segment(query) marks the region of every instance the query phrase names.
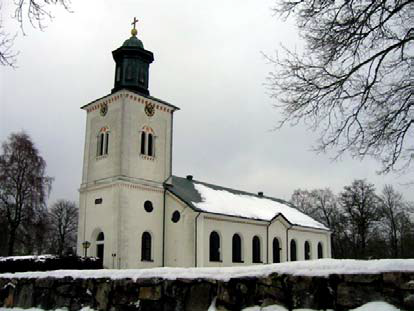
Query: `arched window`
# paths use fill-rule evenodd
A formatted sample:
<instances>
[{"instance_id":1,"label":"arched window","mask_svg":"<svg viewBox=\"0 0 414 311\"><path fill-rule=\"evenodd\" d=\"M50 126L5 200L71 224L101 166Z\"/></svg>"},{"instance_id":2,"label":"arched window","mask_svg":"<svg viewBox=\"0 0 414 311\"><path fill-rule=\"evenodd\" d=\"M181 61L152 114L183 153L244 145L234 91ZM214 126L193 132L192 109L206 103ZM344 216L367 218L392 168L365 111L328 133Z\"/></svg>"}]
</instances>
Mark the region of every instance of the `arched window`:
<instances>
[{"instance_id":1,"label":"arched window","mask_svg":"<svg viewBox=\"0 0 414 311\"><path fill-rule=\"evenodd\" d=\"M151 236L149 232L145 232L142 234L141 247L141 261L150 261L152 260L151 255L151 248L152 240Z\"/></svg>"},{"instance_id":2,"label":"arched window","mask_svg":"<svg viewBox=\"0 0 414 311\"><path fill-rule=\"evenodd\" d=\"M290 243L290 260L292 261L296 261L297 259L297 255L296 244L295 240L292 239Z\"/></svg>"},{"instance_id":3,"label":"arched window","mask_svg":"<svg viewBox=\"0 0 414 311\"><path fill-rule=\"evenodd\" d=\"M151 127L145 125L145 126L142 127L141 134L141 154L143 155L147 155L151 157L155 157L155 139L156 137L154 131Z\"/></svg>"},{"instance_id":4,"label":"arched window","mask_svg":"<svg viewBox=\"0 0 414 311\"><path fill-rule=\"evenodd\" d=\"M107 127L102 127L104 128L101 128L99 133L97 137L97 156L100 156L108 154L109 148L109 131Z\"/></svg>"},{"instance_id":5,"label":"arched window","mask_svg":"<svg viewBox=\"0 0 414 311\"><path fill-rule=\"evenodd\" d=\"M304 245L304 254L305 260L310 260L311 258L311 247L309 242L307 240Z\"/></svg>"},{"instance_id":6,"label":"arched window","mask_svg":"<svg viewBox=\"0 0 414 311\"><path fill-rule=\"evenodd\" d=\"M318 255L318 259L322 259L323 257L323 247L321 242L319 242L318 245L317 249Z\"/></svg>"},{"instance_id":7,"label":"arched window","mask_svg":"<svg viewBox=\"0 0 414 311\"><path fill-rule=\"evenodd\" d=\"M102 263L104 258L104 234L105 233L101 232L97 235L96 242L96 257L98 257L100 262Z\"/></svg>"},{"instance_id":8,"label":"arched window","mask_svg":"<svg viewBox=\"0 0 414 311\"><path fill-rule=\"evenodd\" d=\"M152 134L148 134L148 156L153 156L153 136Z\"/></svg>"},{"instance_id":9,"label":"arched window","mask_svg":"<svg viewBox=\"0 0 414 311\"><path fill-rule=\"evenodd\" d=\"M109 132L106 132L105 137L105 141L106 139L105 144L105 149L104 153L107 154L108 154L109 146Z\"/></svg>"},{"instance_id":10,"label":"arched window","mask_svg":"<svg viewBox=\"0 0 414 311\"><path fill-rule=\"evenodd\" d=\"M273 240L273 263L280 263L280 252L281 250L278 238L275 237Z\"/></svg>"},{"instance_id":11,"label":"arched window","mask_svg":"<svg viewBox=\"0 0 414 311\"><path fill-rule=\"evenodd\" d=\"M98 137L98 156L100 156L104 154L103 151L104 153L104 133L100 133L100 135Z\"/></svg>"},{"instance_id":12,"label":"arched window","mask_svg":"<svg viewBox=\"0 0 414 311\"><path fill-rule=\"evenodd\" d=\"M215 262L216 262L220 261L220 238L218 233L214 231L210 234L209 244L210 256L210 261Z\"/></svg>"},{"instance_id":13,"label":"arched window","mask_svg":"<svg viewBox=\"0 0 414 311\"><path fill-rule=\"evenodd\" d=\"M145 132L141 132L141 154L145 154L145 148L146 138L146 134Z\"/></svg>"},{"instance_id":14,"label":"arched window","mask_svg":"<svg viewBox=\"0 0 414 311\"><path fill-rule=\"evenodd\" d=\"M241 238L239 234L234 234L232 240L232 261L236 263L241 263L242 261L242 243Z\"/></svg>"},{"instance_id":15,"label":"arched window","mask_svg":"<svg viewBox=\"0 0 414 311\"><path fill-rule=\"evenodd\" d=\"M252 259L253 263L261 263L261 258L260 239L258 236L254 236L252 242Z\"/></svg>"}]
</instances>

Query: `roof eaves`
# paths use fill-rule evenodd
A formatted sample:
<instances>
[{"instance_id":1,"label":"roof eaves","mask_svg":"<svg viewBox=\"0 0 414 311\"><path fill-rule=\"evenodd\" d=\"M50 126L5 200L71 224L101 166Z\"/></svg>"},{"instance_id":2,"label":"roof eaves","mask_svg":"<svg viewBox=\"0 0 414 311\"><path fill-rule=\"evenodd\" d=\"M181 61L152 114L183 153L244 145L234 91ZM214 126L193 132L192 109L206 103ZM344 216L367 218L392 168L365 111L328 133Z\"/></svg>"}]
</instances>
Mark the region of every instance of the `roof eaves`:
<instances>
[{"instance_id":1,"label":"roof eaves","mask_svg":"<svg viewBox=\"0 0 414 311\"><path fill-rule=\"evenodd\" d=\"M292 226L295 225L291 223L282 213L279 213L275 215L270 221L270 223L273 223L276 219L280 217L281 218L285 221L290 225Z\"/></svg>"},{"instance_id":2,"label":"roof eaves","mask_svg":"<svg viewBox=\"0 0 414 311\"><path fill-rule=\"evenodd\" d=\"M174 109L172 110L180 110L180 108L169 103L165 101L152 96L143 94L132 90L126 89L121 89L114 93L111 93L99 98L92 101L80 107L80 109L83 109L92 104L103 99L119 92L126 91L130 92L149 99L157 101L163 104L172 108Z\"/></svg>"},{"instance_id":3,"label":"roof eaves","mask_svg":"<svg viewBox=\"0 0 414 311\"><path fill-rule=\"evenodd\" d=\"M325 227L326 228L321 228L309 226L302 225L296 224L292 224L292 227L296 227L308 229L320 231L331 232L331 230L330 229Z\"/></svg>"}]
</instances>

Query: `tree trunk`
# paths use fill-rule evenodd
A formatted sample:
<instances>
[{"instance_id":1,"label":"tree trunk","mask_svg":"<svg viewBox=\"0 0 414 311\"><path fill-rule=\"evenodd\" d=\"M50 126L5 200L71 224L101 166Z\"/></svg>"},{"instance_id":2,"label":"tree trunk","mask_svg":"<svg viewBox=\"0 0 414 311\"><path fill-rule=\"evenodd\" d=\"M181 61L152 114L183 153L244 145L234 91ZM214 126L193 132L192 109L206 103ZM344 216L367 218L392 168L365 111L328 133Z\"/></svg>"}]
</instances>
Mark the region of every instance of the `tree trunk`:
<instances>
[{"instance_id":1,"label":"tree trunk","mask_svg":"<svg viewBox=\"0 0 414 311\"><path fill-rule=\"evenodd\" d=\"M13 256L14 254L14 248L16 233L16 229L12 227L9 233L8 250L8 256Z\"/></svg>"}]
</instances>

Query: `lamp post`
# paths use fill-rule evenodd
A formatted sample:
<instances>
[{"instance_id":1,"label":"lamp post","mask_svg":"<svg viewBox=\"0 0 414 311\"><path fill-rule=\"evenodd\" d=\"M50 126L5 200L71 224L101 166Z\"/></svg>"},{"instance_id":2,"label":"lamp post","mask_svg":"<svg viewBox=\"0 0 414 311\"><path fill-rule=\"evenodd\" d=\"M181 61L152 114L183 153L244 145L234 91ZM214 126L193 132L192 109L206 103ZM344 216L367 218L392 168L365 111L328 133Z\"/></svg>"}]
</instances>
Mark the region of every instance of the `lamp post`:
<instances>
[{"instance_id":1,"label":"lamp post","mask_svg":"<svg viewBox=\"0 0 414 311\"><path fill-rule=\"evenodd\" d=\"M90 246L92 244L88 241L84 241L82 244L82 245L84 249L84 257L87 257L87 250Z\"/></svg>"}]
</instances>

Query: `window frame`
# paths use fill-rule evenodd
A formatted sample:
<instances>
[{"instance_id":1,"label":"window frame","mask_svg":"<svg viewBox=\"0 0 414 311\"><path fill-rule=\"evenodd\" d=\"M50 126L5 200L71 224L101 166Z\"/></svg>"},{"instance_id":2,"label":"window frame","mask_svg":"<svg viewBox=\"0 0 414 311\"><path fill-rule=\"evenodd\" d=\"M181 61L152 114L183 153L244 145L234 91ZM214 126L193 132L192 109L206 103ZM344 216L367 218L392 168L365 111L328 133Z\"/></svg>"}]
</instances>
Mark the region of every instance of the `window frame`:
<instances>
[{"instance_id":1,"label":"window frame","mask_svg":"<svg viewBox=\"0 0 414 311\"><path fill-rule=\"evenodd\" d=\"M290 243L289 256L290 261L298 261L297 250L297 243L295 239L291 239L289 245ZM294 256L291 255L295 254L294 255ZM294 257L294 259L291 258ZM294 254L293 252L294 249Z\"/></svg>"},{"instance_id":2,"label":"window frame","mask_svg":"<svg viewBox=\"0 0 414 311\"><path fill-rule=\"evenodd\" d=\"M304 244L304 259L307 260L311 260L312 258L312 253L311 249L312 245L311 245L310 241L306 240Z\"/></svg>"},{"instance_id":3,"label":"window frame","mask_svg":"<svg viewBox=\"0 0 414 311\"><path fill-rule=\"evenodd\" d=\"M141 236L141 261L144 262L153 262L152 253L152 244L153 246L152 239L153 241L152 234L148 231L144 231Z\"/></svg>"},{"instance_id":4,"label":"window frame","mask_svg":"<svg viewBox=\"0 0 414 311\"><path fill-rule=\"evenodd\" d=\"M145 131L141 131L141 136L140 140L141 144L140 149L140 154L142 155L146 155L146 137L147 133Z\"/></svg>"},{"instance_id":5,"label":"window frame","mask_svg":"<svg viewBox=\"0 0 414 311\"><path fill-rule=\"evenodd\" d=\"M261 245L261 243L262 245L260 236L256 235L252 237L252 263L263 263L262 258L262 253L261 249L262 249Z\"/></svg>"},{"instance_id":6,"label":"window frame","mask_svg":"<svg viewBox=\"0 0 414 311\"><path fill-rule=\"evenodd\" d=\"M103 157L109 154L109 142L110 132L108 128L106 127L104 127L100 129L96 139L97 139L97 150L96 157L98 158Z\"/></svg>"},{"instance_id":7,"label":"window frame","mask_svg":"<svg viewBox=\"0 0 414 311\"><path fill-rule=\"evenodd\" d=\"M274 237L272 241L272 263L280 263L281 261L281 256L282 250L281 243L278 237ZM279 260L278 261L274 260L276 259L275 241L277 242L277 252L278 256L277 256Z\"/></svg>"},{"instance_id":8,"label":"window frame","mask_svg":"<svg viewBox=\"0 0 414 311\"><path fill-rule=\"evenodd\" d=\"M243 240L241 234L237 233L234 233L232 237L232 262L235 263L244 263L243 258ZM235 238L238 238L238 244L235 243ZM236 248L237 244L240 247Z\"/></svg>"},{"instance_id":9,"label":"window frame","mask_svg":"<svg viewBox=\"0 0 414 311\"><path fill-rule=\"evenodd\" d=\"M216 231L215 230L210 233L209 238L209 261L212 262L222 262L221 251L221 238L220 234ZM213 240L213 236L214 238L216 240ZM217 245L212 245L215 244Z\"/></svg>"},{"instance_id":10,"label":"window frame","mask_svg":"<svg viewBox=\"0 0 414 311\"><path fill-rule=\"evenodd\" d=\"M318 259L322 259L324 258L323 243L320 241L319 240L317 247L317 253Z\"/></svg>"}]
</instances>

